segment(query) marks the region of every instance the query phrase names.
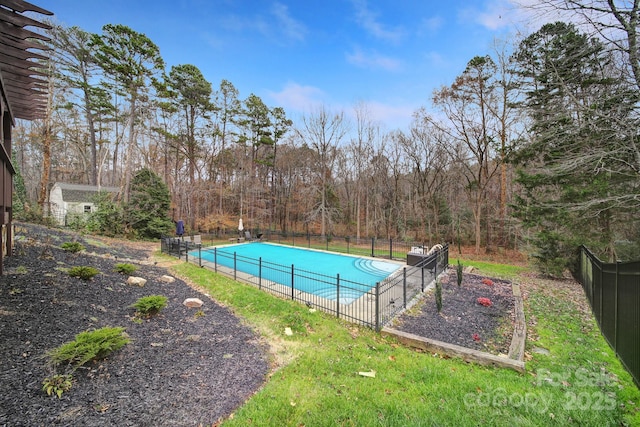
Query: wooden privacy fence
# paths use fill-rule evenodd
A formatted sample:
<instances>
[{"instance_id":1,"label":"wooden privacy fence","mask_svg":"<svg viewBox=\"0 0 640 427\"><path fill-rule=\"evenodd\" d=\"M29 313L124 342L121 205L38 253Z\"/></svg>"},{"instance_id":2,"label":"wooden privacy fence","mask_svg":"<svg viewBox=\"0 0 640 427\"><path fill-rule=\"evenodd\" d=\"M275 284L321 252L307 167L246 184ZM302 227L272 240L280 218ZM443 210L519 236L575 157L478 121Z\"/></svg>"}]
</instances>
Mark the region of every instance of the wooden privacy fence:
<instances>
[{"instance_id":1,"label":"wooden privacy fence","mask_svg":"<svg viewBox=\"0 0 640 427\"><path fill-rule=\"evenodd\" d=\"M590 250L583 246L580 251L580 259L577 278L582 285L593 311L595 317L603 335L634 379L636 385L640 386L640 261L630 262L604 263L593 254Z\"/></svg>"}]
</instances>

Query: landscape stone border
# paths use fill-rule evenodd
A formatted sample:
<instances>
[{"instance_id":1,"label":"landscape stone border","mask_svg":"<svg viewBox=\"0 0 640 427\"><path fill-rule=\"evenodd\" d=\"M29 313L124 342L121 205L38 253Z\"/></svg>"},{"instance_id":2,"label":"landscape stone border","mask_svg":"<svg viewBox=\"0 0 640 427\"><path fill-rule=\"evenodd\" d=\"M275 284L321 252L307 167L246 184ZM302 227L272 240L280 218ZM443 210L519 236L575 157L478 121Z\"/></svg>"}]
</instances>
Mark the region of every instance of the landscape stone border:
<instances>
[{"instance_id":1,"label":"landscape stone border","mask_svg":"<svg viewBox=\"0 0 640 427\"><path fill-rule=\"evenodd\" d=\"M508 356L497 356L493 354L435 340L408 333L384 326L381 332L383 335L395 337L399 341L408 346L443 355L460 358L466 361L486 366L493 366L512 369L518 372L525 373L524 353L526 338L526 325L522 295L519 284L512 284L511 288L514 299L514 328Z\"/></svg>"}]
</instances>

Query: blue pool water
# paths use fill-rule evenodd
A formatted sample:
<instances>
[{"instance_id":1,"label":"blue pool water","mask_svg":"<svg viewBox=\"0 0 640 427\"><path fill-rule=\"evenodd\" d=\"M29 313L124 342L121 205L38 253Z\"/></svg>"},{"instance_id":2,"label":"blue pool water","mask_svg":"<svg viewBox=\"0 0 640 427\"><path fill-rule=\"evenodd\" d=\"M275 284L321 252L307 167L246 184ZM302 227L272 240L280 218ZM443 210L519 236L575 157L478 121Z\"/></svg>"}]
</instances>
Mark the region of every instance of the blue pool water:
<instances>
[{"instance_id":1,"label":"blue pool water","mask_svg":"<svg viewBox=\"0 0 640 427\"><path fill-rule=\"evenodd\" d=\"M340 286L339 295L341 303L348 304L369 290L379 282L401 267L399 264L382 260L364 258L265 243L246 243L216 248L216 262L232 269L234 265L234 252L236 256L236 268L240 271L255 276L261 275L263 279L291 287L291 267L293 263L296 274L294 278L294 289L314 294L329 299L336 300L338 295L337 282L337 275L340 274ZM212 248L201 252L202 260L214 262L214 253ZM262 269L257 265L260 258L262 259Z\"/></svg>"}]
</instances>

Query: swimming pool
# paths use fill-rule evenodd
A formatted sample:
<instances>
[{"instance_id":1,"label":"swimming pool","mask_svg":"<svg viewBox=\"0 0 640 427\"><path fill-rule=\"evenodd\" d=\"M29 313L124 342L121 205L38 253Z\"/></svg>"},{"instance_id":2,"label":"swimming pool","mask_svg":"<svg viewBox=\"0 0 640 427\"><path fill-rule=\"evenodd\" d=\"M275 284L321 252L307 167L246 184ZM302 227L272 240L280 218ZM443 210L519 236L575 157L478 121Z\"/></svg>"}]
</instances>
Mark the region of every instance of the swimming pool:
<instances>
[{"instance_id":1,"label":"swimming pool","mask_svg":"<svg viewBox=\"0 0 640 427\"><path fill-rule=\"evenodd\" d=\"M260 242L254 242L226 246L202 251L201 256L203 260L236 269L250 275L291 287L292 283L295 290L309 293L331 300L338 300L343 304L349 304L367 292L378 283L402 267L400 264L389 261L345 255Z\"/></svg>"}]
</instances>

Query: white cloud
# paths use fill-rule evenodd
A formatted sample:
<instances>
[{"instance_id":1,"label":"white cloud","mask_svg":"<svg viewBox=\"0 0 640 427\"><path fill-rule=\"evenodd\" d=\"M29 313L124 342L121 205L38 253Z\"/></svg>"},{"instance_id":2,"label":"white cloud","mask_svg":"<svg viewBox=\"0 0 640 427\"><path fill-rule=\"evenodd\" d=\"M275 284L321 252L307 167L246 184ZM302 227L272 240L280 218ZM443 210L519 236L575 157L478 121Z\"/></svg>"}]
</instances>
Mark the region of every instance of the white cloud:
<instances>
[{"instance_id":1,"label":"white cloud","mask_svg":"<svg viewBox=\"0 0 640 427\"><path fill-rule=\"evenodd\" d=\"M378 54L377 52L366 53L357 48L351 53L347 53L346 56L347 61L352 64L364 68L377 69L381 69L389 71L399 71L402 67L402 62L396 59Z\"/></svg>"},{"instance_id":2,"label":"white cloud","mask_svg":"<svg viewBox=\"0 0 640 427\"><path fill-rule=\"evenodd\" d=\"M415 111L417 110L418 106L414 105L394 105L376 101L368 101L366 105L371 118L373 120L383 124L389 130L400 129L405 130L411 122Z\"/></svg>"},{"instance_id":3,"label":"white cloud","mask_svg":"<svg viewBox=\"0 0 640 427\"><path fill-rule=\"evenodd\" d=\"M493 31L515 26L523 23L524 18L523 13L523 9L517 6L514 0L486 0L481 7L471 6L467 7L459 11L459 18L465 21L473 22Z\"/></svg>"},{"instance_id":4,"label":"white cloud","mask_svg":"<svg viewBox=\"0 0 640 427\"><path fill-rule=\"evenodd\" d=\"M444 22L443 18L439 16L434 16L434 17L422 19L422 24L420 29L420 33L421 32L425 31L430 33L437 32L443 26Z\"/></svg>"},{"instance_id":5,"label":"white cloud","mask_svg":"<svg viewBox=\"0 0 640 427\"><path fill-rule=\"evenodd\" d=\"M295 41L302 41L306 37L307 29L305 25L291 16L287 6L278 2L274 2L268 10L255 15L240 15L234 14L222 15L218 18L219 26L228 32L236 34L250 33L257 33L265 37L282 42Z\"/></svg>"},{"instance_id":6,"label":"white cloud","mask_svg":"<svg viewBox=\"0 0 640 427\"><path fill-rule=\"evenodd\" d=\"M449 65L449 61L440 53L435 51L428 51L424 55L430 66L434 67L441 68L445 67Z\"/></svg>"},{"instance_id":7,"label":"white cloud","mask_svg":"<svg viewBox=\"0 0 640 427\"><path fill-rule=\"evenodd\" d=\"M286 110L294 110L300 112L311 110L324 102L326 95L321 89L313 86L303 85L293 82L288 82L280 92L269 92L269 95L275 100L277 105L282 107Z\"/></svg>"},{"instance_id":8,"label":"white cloud","mask_svg":"<svg viewBox=\"0 0 640 427\"><path fill-rule=\"evenodd\" d=\"M304 25L290 16L289 11L287 6L277 2L272 5L271 12L276 17L276 27L285 35L287 39L299 41L304 40L307 31Z\"/></svg>"},{"instance_id":9,"label":"white cloud","mask_svg":"<svg viewBox=\"0 0 640 427\"><path fill-rule=\"evenodd\" d=\"M367 0L353 0L353 4L355 9L355 17L358 24L370 34L379 39L391 42L397 43L405 37L405 31L401 28L388 28L378 21L377 15L368 8Z\"/></svg>"}]
</instances>

